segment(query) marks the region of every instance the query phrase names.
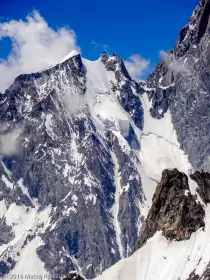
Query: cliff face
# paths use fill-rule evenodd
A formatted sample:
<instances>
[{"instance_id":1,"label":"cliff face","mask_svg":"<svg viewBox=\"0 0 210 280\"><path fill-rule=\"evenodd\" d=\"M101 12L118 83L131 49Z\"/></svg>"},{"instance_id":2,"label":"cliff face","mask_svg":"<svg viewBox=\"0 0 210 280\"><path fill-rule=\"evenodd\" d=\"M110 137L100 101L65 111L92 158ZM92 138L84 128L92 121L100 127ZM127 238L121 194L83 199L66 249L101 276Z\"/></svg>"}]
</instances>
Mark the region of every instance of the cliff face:
<instances>
[{"instance_id":1,"label":"cliff face","mask_svg":"<svg viewBox=\"0 0 210 280\"><path fill-rule=\"evenodd\" d=\"M210 62L209 58L210 50L210 22L209 18L210 12L210 4L209 0L202 0L193 13L188 24L181 30L179 39L174 49L163 54L163 60L157 66L155 70L149 77L147 81L148 92L151 98L152 105L151 108L151 113L153 117L159 119L163 117L169 109L172 117L172 121L177 134L178 139L182 149L188 154L189 160L192 164L195 170L210 170L210 165L209 158L210 152L209 143L210 131L209 131L210 85L209 79L210 73Z\"/></svg>"},{"instance_id":2,"label":"cliff face","mask_svg":"<svg viewBox=\"0 0 210 280\"><path fill-rule=\"evenodd\" d=\"M198 186L197 191L200 196L205 204L210 203L210 174L207 172L200 172L198 171L193 174L190 175L191 179L195 181L196 182Z\"/></svg>"},{"instance_id":3,"label":"cliff face","mask_svg":"<svg viewBox=\"0 0 210 280\"><path fill-rule=\"evenodd\" d=\"M2 125L0 149L1 153L0 164L0 226L0 244L2 248L0 268L0 277L15 269L24 274L30 266L19 266L32 254L38 263L34 270L53 275L65 276L71 271L79 270L88 278L94 277L129 253L139 235L139 220L145 219L138 205L146 200L142 186L141 177L137 166L138 158L135 153L140 147L136 132L143 128L143 111L138 94L138 84L131 79L121 59L117 56L109 56L105 53L97 62L90 62L76 54L67 60L41 72L28 75L19 76L0 98L0 121ZM33 246L33 253L29 253L28 246Z\"/></svg>"},{"instance_id":4,"label":"cliff face","mask_svg":"<svg viewBox=\"0 0 210 280\"><path fill-rule=\"evenodd\" d=\"M166 238L170 240L177 240L177 241L189 239L192 233L198 229L205 226L204 221L205 212L203 207L190 192L187 176L183 173L179 172L177 169L171 170L165 169L162 174L162 178L156 189L155 193L152 200L152 205L148 214L145 224L145 228L135 249L136 250L145 244L147 240L153 236L157 231L161 231Z\"/></svg>"}]
</instances>

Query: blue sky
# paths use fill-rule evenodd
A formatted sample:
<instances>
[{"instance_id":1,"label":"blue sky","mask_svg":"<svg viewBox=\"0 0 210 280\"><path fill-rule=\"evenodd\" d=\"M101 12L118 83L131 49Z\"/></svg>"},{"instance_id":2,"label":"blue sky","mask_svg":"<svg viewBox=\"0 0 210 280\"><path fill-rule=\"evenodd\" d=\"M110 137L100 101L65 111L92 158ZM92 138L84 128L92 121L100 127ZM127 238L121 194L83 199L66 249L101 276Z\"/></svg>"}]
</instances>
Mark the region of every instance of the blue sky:
<instances>
[{"instance_id":1,"label":"blue sky","mask_svg":"<svg viewBox=\"0 0 210 280\"><path fill-rule=\"evenodd\" d=\"M25 20L27 15L36 9L52 29L56 30L60 27L68 27L76 32L76 45L80 47L83 57L93 60L98 58L106 45L109 53L117 52L123 59L127 59L134 54L138 54L142 57L150 61L150 70L159 60L159 54L160 50L172 49L178 38L179 31L187 22L199 0L163 0L159 1L155 0L132 0L128 1L110 0L103 1L61 0L1 0L0 5L0 59L6 59L11 50L11 40L7 38L2 38L1 29L1 25L8 21L21 19ZM18 73L34 71L38 69L38 67L27 68L22 66L21 71L15 71L11 78L12 80ZM8 76L7 72L3 73L5 64L2 68L0 60L0 75L4 74ZM22 53L24 42L18 51ZM19 33L18 28L14 32ZM53 63L53 58L49 62ZM43 66L48 66L46 62ZM39 55L34 53L35 57ZM18 60L21 63L22 58ZM13 40L15 35L13 33Z\"/></svg>"},{"instance_id":2,"label":"blue sky","mask_svg":"<svg viewBox=\"0 0 210 280\"><path fill-rule=\"evenodd\" d=\"M163 49L169 49L173 47L177 39L180 28L187 23L188 19L199 0L163 0L159 1L155 0L142 0L118 1L114 0L98 1L89 1L53 0L49 1L37 0L9 0L0 2L0 20L18 19L20 18L24 19L28 13L32 12L33 9L37 9L51 27L67 25L75 31L77 35L78 44L81 48L84 56L90 59L96 59L103 48L99 47L94 50L94 45L89 43L93 40L100 45L108 45L109 52L117 52L124 58L128 57L133 53L138 53L146 58L150 58L153 64L159 59L159 51ZM1 43L0 50L0 57L4 57L9 52L9 40Z\"/></svg>"}]
</instances>

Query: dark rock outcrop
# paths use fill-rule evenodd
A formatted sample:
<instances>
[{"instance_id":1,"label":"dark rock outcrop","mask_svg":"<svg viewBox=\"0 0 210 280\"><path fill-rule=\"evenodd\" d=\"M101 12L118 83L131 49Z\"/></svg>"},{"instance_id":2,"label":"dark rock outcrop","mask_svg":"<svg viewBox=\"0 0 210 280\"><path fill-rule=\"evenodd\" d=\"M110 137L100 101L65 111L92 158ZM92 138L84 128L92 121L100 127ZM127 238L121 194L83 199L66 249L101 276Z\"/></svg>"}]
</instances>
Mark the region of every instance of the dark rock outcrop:
<instances>
[{"instance_id":1,"label":"dark rock outcrop","mask_svg":"<svg viewBox=\"0 0 210 280\"><path fill-rule=\"evenodd\" d=\"M189 275L189 276L187 280L199 280L200 278L201 277L193 272Z\"/></svg>"},{"instance_id":2,"label":"dark rock outcrop","mask_svg":"<svg viewBox=\"0 0 210 280\"><path fill-rule=\"evenodd\" d=\"M165 169L162 174L162 179L158 185L152 200L152 205L147 217L144 230L135 248L137 249L143 246L149 238L150 238L158 231L162 231L162 233L167 239L179 241L189 239L192 233L196 231L196 230L205 226L204 222L204 218L205 212L201 204L196 202L195 198L189 191L188 179L186 175L180 172L176 169L172 170Z\"/></svg>"},{"instance_id":3,"label":"dark rock outcrop","mask_svg":"<svg viewBox=\"0 0 210 280\"><path fill-rule=\"evenodd\" d=\"M2 277L10 271L10 267L8 267L7 263L3 261L0 261L0 277Z\"/></svg>"},{"instance_id":4,"label":"dark rock outcrop","mask_svg":"<svg viewBox=\"0 0 210 280\"><path fill-rule=\"evenodd\" d=\"M15 263L15 261L10 258L12 257L8 257L5 261L1 260L0 261L0 278L4 278L2 277L5 276L13 267L14 269Z\"/></svg>"},{"instance_id":5,"label":"dark rock outcrop","mask_svg":"<svg viewBox=\"0 0 210 280\"><path fill-rule=\"evenodd\" d=\"M195 181L197 183L198 187L196 190L204 202L205 204L210 203L210 173L201 171L203 172L196 171L195 173L190 175L191 179Z\"/></svg>"},{"instance_id":6,"label":"dark rock outcrop","mask_svg":"<svg viewBox=\"0 0 210 280\"><path fill-rule=\"evenodd\" d=\"M0 240L0 246L4 244L6 244L10 242L15 236L12 230L12 227L7 225L5 220L4 219L0 219L0 233L1 231Z\"/></svg>"},{"instance_id":7,"label":"dark rock outcrop","mask_svg":"<svg viewBox=\"0 0 210 280\"><path fill-rule=\"evenodd\" d=\"M196 274L195 271L195 270L191 273L187 279L188 280L210 280L210 264L209 262L205 269L203 273L200 275Z\"/></svg>"},{"instance_id":8,"label":"dark rock outcrop","mask_svg":"<svg viewBox=\"0 0 210 280\"><path fill-rule=\"evenodd\" d=\"M201 276L197 276L199 277L198 280L210 280L210 263L209 263L206 268L205 270ZM190 278L189 280L191 280Z\"/></svg>"},{"instance_id":9,"label":"dark rock outcrop","mask_svg":"<svg viewBox=\"0 0 210 280\"><path fill-rule=\"evenodd\" d=\"M78 273L75 272L73 272L67 275L67 276L62 279L64 280L84 280L83 276L82 278Z\"/></svg>"}]
</instances>

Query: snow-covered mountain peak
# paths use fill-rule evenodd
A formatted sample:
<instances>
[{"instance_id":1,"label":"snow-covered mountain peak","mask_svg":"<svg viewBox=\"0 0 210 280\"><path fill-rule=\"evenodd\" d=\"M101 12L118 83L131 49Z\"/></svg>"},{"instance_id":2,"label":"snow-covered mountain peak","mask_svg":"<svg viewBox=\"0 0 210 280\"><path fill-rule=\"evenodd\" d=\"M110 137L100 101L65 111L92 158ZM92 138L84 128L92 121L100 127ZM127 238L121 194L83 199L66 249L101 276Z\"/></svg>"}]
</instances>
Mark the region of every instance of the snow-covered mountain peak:
<instances>
[{"instance_id":1,"label":"snow-covered mountain peak","mask_svg":"<svg viewBox=\"0 0 210 280\"><path fill-rule=\"evenodd\" d=\"M63 59L58 62L61 63L62 63L70 58L74 56L79 55L79 51L78 53L76 50L72 50L74 51L69 52Z\"/></svg>"},{"instance_id":2,"label":"snow-covered mountain peak","mask_svg":"<svg viewBox=\"0 0 210 280\"><path fill-rule=\"evenodd\" d=\"M209 9L206 1L201 1L199 16L200 23L190 30L201 36L196 48L188 35L185 55L179 61L175 55L182 51L183 44L177 45L174 50L167 53L167 59L161 62L147 81L138 83L131 78L121 58L116 54L108 55L105 51L97 61L90 61L75 52L71 53L54 66L37 73L19 76L5 94L0 96L0 120L6 128L1 130L0 187L0 277L10 278L14 275L37 274L63 277L76 270L86 279L92 279L121 259L125 259L103 274L102 279L134 279L151 280L155 279L186 280L189 274L199 265L199 270L205 268L210 260L209 253L209 239L208 204L210 200L210 174L199 173L199 169L208 169L210 153L209 144L209 94L210 90L209 75L209 33L206 27ZM141 248L130 258L126 259L131 253L142 232L144 237ZM8 152L9 145L13 145L16 149ZM178 240L182 241L167 240L165 237ZM164 169L169 170L162 176ZM177 64L170 64L173 59Z\"/></svg>"},{"instance_id":3,"label":"snow-covered mountain peak","mask_svg":"<svg viewBox=\"0 0 210 280\"><path fill-rule=\"evenodd\" d=\"M40 71L40 73L45 72L47 70L52 69L58 65L65 63L67 61L75 56L80 56L80 53L78 51L74 50L72 50L56 63Z\"/></svg>"}]
</instances>

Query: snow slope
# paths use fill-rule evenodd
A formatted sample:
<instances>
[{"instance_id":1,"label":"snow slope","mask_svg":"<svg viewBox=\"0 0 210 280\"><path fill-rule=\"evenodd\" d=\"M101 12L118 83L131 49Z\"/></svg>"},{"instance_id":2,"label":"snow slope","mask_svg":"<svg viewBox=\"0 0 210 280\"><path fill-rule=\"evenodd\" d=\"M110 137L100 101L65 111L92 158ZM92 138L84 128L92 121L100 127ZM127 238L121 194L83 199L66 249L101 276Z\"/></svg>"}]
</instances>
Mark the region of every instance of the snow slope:
<instances>
[{"instance_id":1,"label":"snow slope","mask_svg":"<svg viewBox=\"0 0 210 280\"><path fill-rule=\"evenodd\" d=\"M113 71L107 71L104 65L100 59L94 61L90 61L83 58L83 63L87 70L86 74L87 80L86 84L87 88L85 99L89 107L94 122L99 130L103 131L106 129L114 129L121 132L123 136L127 136L129 128L129 120L125 112L122 108L116 101L111 89L111 82L115 81L115 77Z\"/></svg>"},{"instance_id":2,"label":"snow slope","mask_svg":"<svg viewBox=\"0 0 210 280\"><path fill-rule=\"evenodd\" d=\"M146 244L134 254L130 257L122 260L106 271L100 276L95 279L98 280L158 280L178 280L176 279L186 280L191 272L195 269L195 273L201 276L210 260L210 256L209 252L210 248L210 205L206 209L206 215L205 222L206 226L204 231L201 229L191 235L190 240L178 242L176 241L169 241L164 237L162 236L161 232L157 232L152 238L148 240Z\"/></svg>"},{"instance_id":3,"label":"snow slope","mask_svg":"<svg viewBox=\"0 0 210 280\"><path fill-rule=\"evenodd\" d=\"M51 208L50 206L42 211L38 211L34 208L30 210L24 206L19 206L14 203L5 211L4 215L7 225L13 226L13 230L15 234L15 238L9 243L0 247L0 257L5 257L6 255L14 258L17 264L14 268L4 279L7 279L13 275L29 275L33 276L38 275L48 275L48 273L44 267L44 263L40 260L36 252L37 247L41 246L41 239L38 235L44 232L49 225L50 214ZM30 235L31 239L28 239Z\"/></svg>"},{"instance_id":4,"label":"snow slope","mask_svg":"<svg viewBox=\"0 0 210 280\"><path fill-rule=\"evenodd\" d=\"M140 143L141 148L139 153L139 157L141 164L142 169L140 172L143 182L143 187L145 192L147 196L148 204L151 205L151 200L158 182L161 178L162 172L165 168L176 168L188 175L193 166L189 163L187 155L180 149L180 145L177 139L177 136L172 123L170 114L169 110L161 120L152 118L149 112L151 105L146 94L140 96L142 103L144 111L144 128L141 134ZM194 184L192 181L191 183L193 186ZM190 182L192 180L189 178Z\"/></svg>"}]
</instances>

